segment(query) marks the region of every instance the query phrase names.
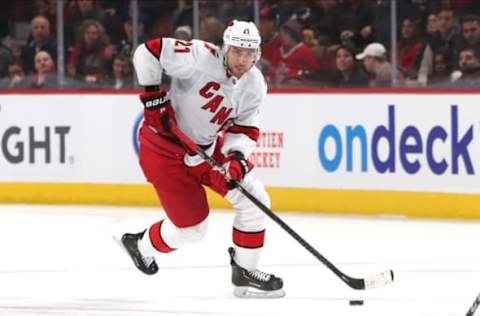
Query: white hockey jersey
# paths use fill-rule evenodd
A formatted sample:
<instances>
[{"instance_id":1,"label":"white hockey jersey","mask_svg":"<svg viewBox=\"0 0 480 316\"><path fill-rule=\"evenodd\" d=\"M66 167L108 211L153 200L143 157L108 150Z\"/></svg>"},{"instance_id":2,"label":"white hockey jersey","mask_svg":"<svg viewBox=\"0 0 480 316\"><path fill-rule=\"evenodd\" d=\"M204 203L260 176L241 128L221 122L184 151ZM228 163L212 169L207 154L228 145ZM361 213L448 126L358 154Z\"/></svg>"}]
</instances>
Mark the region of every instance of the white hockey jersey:
<instances>
[{"instance_id":1,"label":"white hockey jersey","mask_svg":"<svg viewBox=\"0 0 480 316\"><path fill-rule=\"evenodd\" d=\"M214 142L218 133L226 123L232 124L226 129L226 137L222 152L226 154L231 151L236 150L241 151L247 157L252 153L259 135L259 109L266 95L267 87L262 74L255 66L239 79L228 74L224 66L224 60L219 48L207 42L196 40L190 42L169 38L160 38L146 42L139 46L134 53L133 61L139 83L143 86L157 85L161 83L163 72L173 78L170 93L171 102L175 112L178 127L198 145L208 145Z\"/></svg>"}]
</instances>

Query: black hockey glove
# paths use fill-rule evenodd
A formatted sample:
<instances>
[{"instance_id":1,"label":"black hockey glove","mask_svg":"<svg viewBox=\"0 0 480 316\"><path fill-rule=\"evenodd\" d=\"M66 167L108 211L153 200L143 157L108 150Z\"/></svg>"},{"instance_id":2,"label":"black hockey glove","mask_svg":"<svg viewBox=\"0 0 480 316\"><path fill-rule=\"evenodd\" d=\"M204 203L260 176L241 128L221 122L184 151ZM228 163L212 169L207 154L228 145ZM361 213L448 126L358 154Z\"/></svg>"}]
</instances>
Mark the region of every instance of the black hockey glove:
<instances>
[{"instance_id":1,"label":"black hockey glove","mask_svg":"<svg viewBox=\"0 0 480 316\"><path fill-rule=\"evenodd\" d=\"M223 190L227 191L236 188L237 184L242 181L246 174L250 172L254 168L253 164L249 161L245 159L243 153L236 151L232 151L226 158L222 166L226 172L226 175L218 168L213 168L210 173L210 179L215 185Z\"/></svg>"},{"instance_id":2,"label":"black hockey glove","mask_svg":"<svg viewBox=\"0 0 480 316\"><path fill-rule=\"evenodd\" d=\"M172 107L170 101L168 94L164 89L160 89L157 85L152 87L146 87L144 92L140 93L140 99L144 106L144 115L145 121L149 126L153 128L159 133L165 135L165 134L170 135L170 118L175 123L175 115Z\"/></svg>"}]
</instances>

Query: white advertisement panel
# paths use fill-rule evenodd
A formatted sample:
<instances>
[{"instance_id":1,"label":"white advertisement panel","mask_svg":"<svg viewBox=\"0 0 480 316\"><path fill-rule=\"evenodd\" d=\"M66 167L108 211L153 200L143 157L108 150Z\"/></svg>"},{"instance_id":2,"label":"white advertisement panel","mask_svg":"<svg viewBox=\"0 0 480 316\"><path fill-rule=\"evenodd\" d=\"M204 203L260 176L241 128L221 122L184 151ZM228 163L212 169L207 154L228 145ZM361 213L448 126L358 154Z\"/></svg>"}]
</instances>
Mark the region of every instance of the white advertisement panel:
<instances>
[{"instance_id":1,"label":"white advertisement panel","mask_svg":"<svg viewBox=\"0 0 480 316\"><path fill-rule=\"evenodd\" d=\"M144 178L139 166L134 148L132 133L136 119L141 112L141 106L136 95L59 95L0 95L0 182L71 182L104 183L145 183Z\"/></svg>"},{"instance_id":2,"label":"white advertisement panel","mask_svg":"<svg viewBox=\"0 0 480 316\"><path fill-rule=\"evenodd\" d=\"M271 94L263 111L263 132L277 134L276 144L281 144L280 148L261 146L258 151L270 152L272 168L256 168L258 172L267 185L292 187L346 189L476 193L480 193L480 146L479 142L480 112L476 95L384 94L377 95L369 94ZM262 141L274 143L268 138Z\"/></svg>"},{"instance_id":3,"label":"white advertisement panel","mask_svg":"<svg viewBox=\"0 0 480 316\"><path fill-rule=\"evenodd\" d=\"M262 110L262 133L256 150L251 159L256 165L255 171L266 185L276 187L411 191L466 193L480 193L480 146L479 142L480 110L475 95L392 94L269 94ZM141 107L136 95L107 94L87 95L60 94L56 95L0 95L0 182L50 182L145 183L137 158L135 136L141 117Z\"/></svg>"}]
</instances>

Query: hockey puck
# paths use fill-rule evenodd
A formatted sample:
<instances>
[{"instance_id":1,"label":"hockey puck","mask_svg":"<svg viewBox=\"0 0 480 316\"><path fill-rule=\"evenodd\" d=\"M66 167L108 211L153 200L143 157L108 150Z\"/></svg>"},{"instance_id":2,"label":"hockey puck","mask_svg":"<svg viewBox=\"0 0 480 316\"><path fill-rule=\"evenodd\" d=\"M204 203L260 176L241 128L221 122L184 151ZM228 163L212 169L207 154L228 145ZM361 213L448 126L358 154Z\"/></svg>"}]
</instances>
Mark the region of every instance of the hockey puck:
<instances>
[{"instance_id":1,"label":"hockey puck","mask_svg":"<svg viewBox=\"0 0 480 316\"><path fill-rule=\"evenodd\" d=\"M364 301L362 300L350 300L349 303L349 305L353 306L357 306L364 305Z\"/></svg>"}]
</instances>

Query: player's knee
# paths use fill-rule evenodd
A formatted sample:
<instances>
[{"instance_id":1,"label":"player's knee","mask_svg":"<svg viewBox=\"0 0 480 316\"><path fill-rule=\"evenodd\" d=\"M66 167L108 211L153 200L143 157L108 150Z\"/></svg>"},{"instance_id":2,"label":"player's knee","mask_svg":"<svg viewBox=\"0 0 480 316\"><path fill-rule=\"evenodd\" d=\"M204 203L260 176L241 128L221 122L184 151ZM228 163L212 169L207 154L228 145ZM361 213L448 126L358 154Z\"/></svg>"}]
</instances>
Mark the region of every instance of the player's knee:
<instances>
[{"instance_id":1,"label":"player's knee","mask_svg":"<svg viewBox=\"0 0 480 316\"><path fill-rule=\"evenodd\" d=\"M245 180L242 184L243 188L247 191L263 204L270 208L270 204L271 204L269 196L264 187L262 183L257 179L253 177L248 175ZM244 209L249 208L255 204L238 190L230 190L226 197L232 204L236 209Z\"/></svg>"},{"instance_id":2,"label":"player's knee","mask_svg":"<svg viewBox=\"0 0 480 316\"><path fill-rule=\"evenodd\" d=\"M258 179L255 179L248 183L248 184L246 188L251 194L263 204L269 208L271 207L271 201L269 196L264 186ZM244 199L250 201L248 202L253 203L245 197L244 198Z\"/></svg>"},{"instance_id":3,"label":"player's knee","mask_svg":"<svg viewBox=\"0 0 480 316\"><path fill-rule=\"evenodd\" d=\"M196 242L201 240L205 237L207 230L208 226L208 222L206 218L202 222L196 225L189 227L182 228L178 228L178 233L180 238L185 242Z\"/></svg>"}]
</instances>

